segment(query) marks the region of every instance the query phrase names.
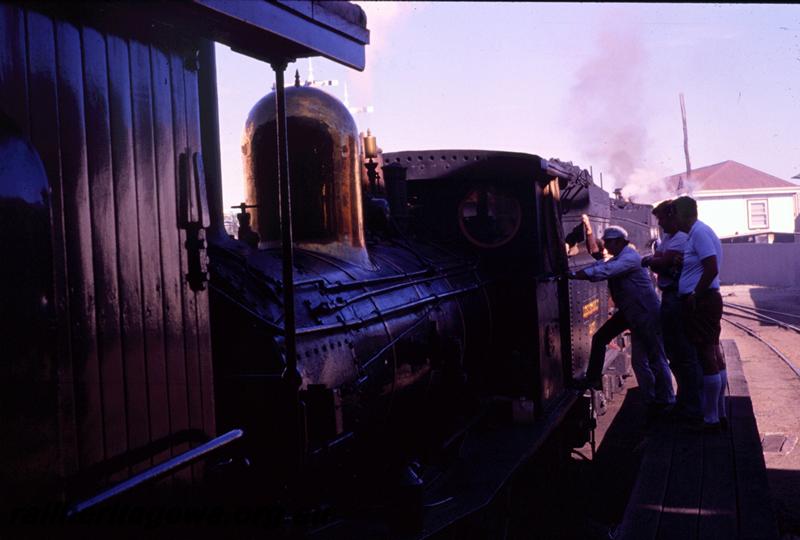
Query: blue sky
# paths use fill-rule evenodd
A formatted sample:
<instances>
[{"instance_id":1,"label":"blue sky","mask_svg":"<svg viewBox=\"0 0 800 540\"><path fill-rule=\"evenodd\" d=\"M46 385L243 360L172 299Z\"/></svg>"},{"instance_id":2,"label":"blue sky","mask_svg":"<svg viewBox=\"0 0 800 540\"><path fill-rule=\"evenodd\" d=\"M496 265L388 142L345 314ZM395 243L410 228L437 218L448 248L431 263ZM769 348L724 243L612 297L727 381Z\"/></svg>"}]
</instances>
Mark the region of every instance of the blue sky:
<instances>
[{"instance_id":1,"label":"blue sky","mask_svg":"<svg viewBox=\"0 0 800 540\"><path fill-rule=\"evenodd\" d=\"M346 83L350 106L373 105L374 112L354 115L360 130L371 129L384 151L447 148L514 150L563 159L604 174L604 188L619 187L642 202L657 198L656 179L685 170L679 92L686 97L691 165L696 168L731 159L787 180L800 172L800 6L765 4L602 4L358 2L367 14L372 43L366 47L367 66L364 72L353 71L320 58L313 61L314 79L337 79L340 85L329 90L342 100ZM223 174L226 207L238 203L243 197L240 149L241 134L249 109L271 88L274 78L268 65L217 46ZM308 62L302 59L289 67L288 80L297 68L305 79Z\"/></svg>"}]
</instances>

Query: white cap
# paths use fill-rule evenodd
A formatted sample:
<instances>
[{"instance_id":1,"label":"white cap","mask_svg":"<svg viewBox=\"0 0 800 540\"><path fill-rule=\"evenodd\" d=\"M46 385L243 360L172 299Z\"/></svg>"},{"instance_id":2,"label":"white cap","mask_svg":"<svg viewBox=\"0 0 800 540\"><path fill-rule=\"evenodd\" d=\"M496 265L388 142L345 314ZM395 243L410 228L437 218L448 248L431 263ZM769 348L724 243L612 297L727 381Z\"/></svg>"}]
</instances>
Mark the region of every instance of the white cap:
<instances>
[{"instance_id":1,"label":"white cap","mask_svg":"<svg viewBox=\"0 0 800 540\"><path fill-rule=\"evenodd\" d=\"M602 240L617 239L621 239L628 240L628 235L627 231L623 228L619 226L611 225L606 228L603 233Z\"/></svg>"}]
</instances>

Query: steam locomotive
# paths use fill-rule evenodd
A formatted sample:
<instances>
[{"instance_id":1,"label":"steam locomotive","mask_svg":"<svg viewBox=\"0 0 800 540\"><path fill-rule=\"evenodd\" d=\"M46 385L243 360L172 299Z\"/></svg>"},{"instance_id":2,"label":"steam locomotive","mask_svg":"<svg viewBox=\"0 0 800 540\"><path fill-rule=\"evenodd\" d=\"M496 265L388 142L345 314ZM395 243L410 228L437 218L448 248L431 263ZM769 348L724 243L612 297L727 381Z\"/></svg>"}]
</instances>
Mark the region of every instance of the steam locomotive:
<instances>
[{"instance_id":1,"label":"steam locomotive","mask_svg":"<svg viewBox=\"0 0 800 540\"><path fill-rule=\"evenodd\" d=\"M542 497L558 479L558 464L587 439L598 405L570 386L585 370L591 333L608 317L606 285L564 280L565 274L592 262L580 247L580 215L588 214L598 232L611 222L642 232L633 242L644 249L654 235L648 207L610 198L578 166L529 154L480 150L405 151L382 154L380 170L363 174L365 148L347 109L328 93L309 87L279 87L253 107L245 129L246 192L237 239L223 233L219 176L213 160L213 48L196 37L203 32L246 49L263 42L230 29L244 23L236 7L188 2L160 6L152 24L120 29L119 6L84 6L85 14L55 8L6 5L0 11L4 55L0 60L0 154L9 166L0 170L0 235L7 256L0 307L6 348L0 379L5 442L0 450L1 503L13 523L19 505L56 503L58 516L78 516L114 501L214 501L224 506L266 504L286 509L291 532L346 537L406 529L412 537L462 530L507 513L505 504L522 485ZM288 58L317 53L283 41L287 30L260 29L272 38L263 43ZM279 11L299 26L309 21L291 5L254 3L246 9ZM333 508L320 528L297 524L301 510ZM284 215L295 215L288 259ZM197 31L188 13L213 23ZM519 482L530 471L550 481ZM359 37L359 26L342 22L342 28Z\"/></svg>"},{"instance_id":2,"label":"steam locomotive","mask_svg":"<svg viewBox=\"0 0 800 540\"><path fill-rule=\"evenodd\" d=\"M346 473L376 481L386 490L407 493L419 508L407 508L407 520L448 487L429 488L430 480L472 451L484 457L482 497L501 488L557 431L562 452L586 442L592 425L589 400L569 386L585 372L591 335L609 313L605 284L566 282L563 275L592 261L578 245L583 240L580 214L588 213L599 233L609 223L623 223L646 248L652 233L650 207L615 199L594 185L588 172L568 163L520 153L473 150L402 151L382 154L382 174L361 175L362 150L354 122L345 107L327 92L297 84L286 90L288 138L303 143L290 146L293 215L300 217L295 228L296 356L302 411L301 453L318 465L316 482L336 484L330 477L331 464L351 457ZM279 213L274 96L269 94L254 107L247 122L243 146L248 204L241 206L239 240L223 239L210 244L211 302L212 334L218 426L223 430L241 426L248 435L252 451L275 477L274 463L285 463L279 444L285 369ZM512 432L527 425L528 436L508 453L509 464L494 467L495 455L507 442L501 434L478 449L470 445L485 435L486 421ZM611 396L627 372L624 342L620 362L609 362L610 383L604 396ZM427 535L451 523L431 510L418 524ZM594 405L602 410L602 395Z\"/></svg>"}]
</instances>

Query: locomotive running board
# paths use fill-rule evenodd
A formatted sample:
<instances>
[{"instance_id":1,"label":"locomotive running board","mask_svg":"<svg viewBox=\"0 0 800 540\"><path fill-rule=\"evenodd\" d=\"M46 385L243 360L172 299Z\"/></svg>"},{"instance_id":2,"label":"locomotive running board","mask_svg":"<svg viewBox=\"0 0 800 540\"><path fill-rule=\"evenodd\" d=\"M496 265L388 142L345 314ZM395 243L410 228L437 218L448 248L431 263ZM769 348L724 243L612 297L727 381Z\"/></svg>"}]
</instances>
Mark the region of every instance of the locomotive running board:
<instances>
[{"instance_id":1,"label":"locomotive running board","mask_svg":"<svg viewBox=\"0 0 800 540\"><path fill-rule=\"evenodd\" d=\"M568 390L546 411L546 417L528 425L511 425L489 429L474 429L467 434L459 456L458 462L444 478L425 488L423 499L425 512L422 529L415 533L395 531L386 528L385 524L365 518L339 521L308 535L315 540L362 537L366 532L373 537L404 539L423 539L441 535L455 538L461 535L451 533L471 517L490 507L521 468L533 459L548 439L561 427L575 405L579 403L581 394L573 390Z\"/></svg>"},{"instance_id":2,"label":"locomotive running board","mask_svg":"<svg viewBox=\"0 0 800 540\"><path fill-rule=\"evenodd\" d=\"M544 444L563 423L568 414L580 397L578 393L568 390L545 412L546 417L530 425L510 425L504 428L488 430L473 430L467 437L462 448L460 463L447 481L425 493L424 502L427 510L423 529L416 538L427 538L435 535L490 506L522 466L530 461Z\"/></svg>"}]
</instances>

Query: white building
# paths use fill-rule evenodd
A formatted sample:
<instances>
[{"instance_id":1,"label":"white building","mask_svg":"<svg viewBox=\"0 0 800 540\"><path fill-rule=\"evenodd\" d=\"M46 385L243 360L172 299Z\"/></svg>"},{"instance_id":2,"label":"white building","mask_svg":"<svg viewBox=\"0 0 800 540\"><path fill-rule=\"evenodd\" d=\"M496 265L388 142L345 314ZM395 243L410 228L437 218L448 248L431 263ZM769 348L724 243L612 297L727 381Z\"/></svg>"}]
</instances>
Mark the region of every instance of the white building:
<instances>
[{"instance_id":1,"label":"white building","mask_svg":"<svg viewBox=\"0 0 800 540\"><path fill-rule=\"evenodd\" d=\"M696 169L691 172L691 181L687 183L685 173L671 176L666 179L671 193L689 193L697 201L699 218L713 228L720 238L727 238L746 235L764 235L771 238L770 233L789 233L800 232L800 185L795 184L733 161L728 161Z\"/></svg>"}]
</instances>

